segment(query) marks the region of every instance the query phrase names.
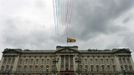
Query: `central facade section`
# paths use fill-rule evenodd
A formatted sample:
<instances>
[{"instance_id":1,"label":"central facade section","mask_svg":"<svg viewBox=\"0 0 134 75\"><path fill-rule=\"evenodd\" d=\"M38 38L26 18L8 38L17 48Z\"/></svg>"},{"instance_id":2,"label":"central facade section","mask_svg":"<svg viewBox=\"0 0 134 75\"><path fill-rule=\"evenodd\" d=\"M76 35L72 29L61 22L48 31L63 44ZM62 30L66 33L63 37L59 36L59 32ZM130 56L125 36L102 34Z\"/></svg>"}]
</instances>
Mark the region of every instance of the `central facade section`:
<instances>
[{"instance_id":1,"label":"central facade section","mask_svg":"<svg viewBox=\"0 0 134 75\"><path fill-rule=\"evenodd\" d=\"M78 51L78 47L77 46L71 47L73 48L69 47L64 47L62 48L61 46L57 46L56 57L57 55L57 62L60 62L55 64L58 65L55 67L57 67L60 73L60 75L74 75L76 71L76 64L77 66L76 60L78 56L79 52ZM61 66L58 68L59 64Z\"/></svg>"},{"instance_id":2,"label":"central facade section","mask_svg":"<svg viewBox=\"0 0 134 75\"><path fill-rule=\"evenodd\" d=\"M74 66L73 59L73 55L61 55L61 71L74 71L74 67L72 66Z\"/></svg>"},{"instance_id":3,"label":"central facade section","mask_svg":"<svg viewBox=\"0 0 134 75\"><path fill-rule=\"evenodd\" d=\"M71 72L71 75L74 71L74 68L73 55L61 55L61 71L60 69L61 75L65 75L64 74L66 75L69 74L70 75Z\"/></svg>"}]
</instances>

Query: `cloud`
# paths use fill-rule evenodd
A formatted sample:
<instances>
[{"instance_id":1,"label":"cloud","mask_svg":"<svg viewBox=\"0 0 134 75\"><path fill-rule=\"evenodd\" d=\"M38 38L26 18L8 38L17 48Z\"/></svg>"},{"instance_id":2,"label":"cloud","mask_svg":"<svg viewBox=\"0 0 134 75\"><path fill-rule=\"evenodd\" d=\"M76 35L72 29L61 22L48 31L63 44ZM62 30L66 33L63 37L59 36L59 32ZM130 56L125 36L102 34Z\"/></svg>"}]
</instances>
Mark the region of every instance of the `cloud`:
<instances>
[{"instance_id":1,"label":"cloud","mask_svg":"<svg viewBox=\"0 0 134 75\"><path fill-rule=\"evenodd\" d=\"M68 31L69 35L75 37L79 38L79 40L88 40L88 39L96 37L97 35L104 34L108 34L115 33L121 30L125 30L125 28L113 24L112 21L120 16L128 10L133 6L133 3L134 1L130 0L117 0L119 1L113 0L83 0L85 1L81 0L76 0L78 1L74 1L75 6L71 8L73 13L72 12L71 21L72 19L70 27ZM65 14L63 17L67 18L66 17ZM68 15L70 15L69 13Z\"/></svg>"},{"instance_id":2,"label":"cloud","mask_svg":"<svg viewBox=\"0 0 134 75\"><path fill-rule=\"evenodd\" d=\"M68 8L64 7L60 8L61 14L60 12L59 18L61 22L63 25L54 26L53 21L52 1L50 0L27 0L21 1L15 0L9 1L11 0L4 1L0 0L2 5L1 4L0 10L3 12L0 12L0 43L0 47L3 48L9 47L14 48L19 48L40 49L55 49L55 46L60 45L66 45L66 38L65 25L69 23L68 30L69 36L74 37L77 39L77 43L69 45L77 45L81 48L79 49L96 48L103 48L128 47L133 48L133 36L134 31L130 31L130 29L134 26L129 25L134 23L129 21L133 21L131 15L124 17L124 14L129 14L130 9L134 8L133 4L134 2L133 0L71 0L73 5L68 9L72 10L72 12L68 12L72 14L68 16L68 21L66 21L66 19L65 15ZM61 5L68 6L63 1L64 4ZM62 9L67 10L63 11ZM128 25L128 22L131 24ZM120 18L122 17L123 19Z\"/></svg>"}]
</instances>

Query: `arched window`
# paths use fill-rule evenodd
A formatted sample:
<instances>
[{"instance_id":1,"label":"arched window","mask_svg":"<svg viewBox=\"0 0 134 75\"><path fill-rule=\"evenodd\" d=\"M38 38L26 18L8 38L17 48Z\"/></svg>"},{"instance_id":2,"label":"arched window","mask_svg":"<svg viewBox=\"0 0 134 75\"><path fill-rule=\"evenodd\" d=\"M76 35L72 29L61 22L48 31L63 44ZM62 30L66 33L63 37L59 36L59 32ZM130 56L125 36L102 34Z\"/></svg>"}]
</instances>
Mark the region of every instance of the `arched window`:
<instances>
[{"instance_id":1,"label":"arched window","mask_svg":"<svg viewBox=\"0 0 134 75\"><path fill-rule=\"evenodd\" d=\"M20 71L21 70L21 66L18 66L17 69L17 71Z\"/></svg>"},{"instance_id":2,"label":"arched window","mask_svg":"<svg viewBox=\"0 0 134 75\"><path fill-rule=\"evenodd\" d=\"M31 65L30 65L29 69L31 70L28 71L33 71L33 69Z\"/></svg>"},{"instance_id":3,"label":"arched window","mask_svg":"<svg viewBox=\"0 0 134 75\"><path fill-rule=\"evenodd\" d=\"M22 64L22 59L20 59L19 62L19 64Z\"/></svg>"},{"instance_id":4,"label":"arched window","mask_svg":"<svg viewBox=\"0 0 134 75\"><path fill-rule=\"evenodd\" d=\"M82 65L81 65L77 68L80 70L82 70Z\"/></svg>"},{"instance_id":5,"label":"arched window","mask_svg":"<svg viewBox=\"0 0 134 75\"><path fill-rule=\"evenodd\" d=\"M91 65L91 71L94 71L94 67L95 66Z\"/></svg>"},{"instance_id":6,"label":"arched window","mask_svg":"<svg viewBox=\"0 0 134 75\"><path fill-rule=\"evenodd\" d=\"M116 71L116 67L117 66L113 65L113 71Z\"/></svg>"},{"instance_id":7,"label":"arched window","mask_svg":"<svg viewBox=\"0 0 134 75\"><path fill-rule=\"evenodd\" d=\"M103 59L101 59L101 63L103 64Z\"/></svg>"},{"instance_id":8,"label":"arched window","mask_svg":"<svg viewBox=\"0 0 134 75\"><path fill-rule=\"evenodd\" d=\"M11 63L11 58L8 59L8 64Z\"/></svg>"},{"instance_id":9,"label":"arched window","mask_svg":"<svg viewBox=\"0 0 134 75\"><path fill-rule=\"evenodd\" d=\"M38 71L39 70L37 65L36 67L35 65L35 71Z\"/></svg>"},{"instance_id":10,"label":"arched window","mask_svg":"<svg viewBox=\"0 0 134 75\"><path fill-rule=\"evenodd\" d=\"M129 67L130 71L133 71L131 64Z\"/></svg>"},{"instance_id":11,"label":"arched window","mask_svg":"<svg viewBox=\"0 0 134 75\"><path fill-rule=\"evenodd\" d=\"M119 61L122 65L122 61L121 58L119 58Z\"/></svg>"},{"instance_id":12,"label":"arched window","mask_svg":"<svg viewBox=\"0 0 134 75\"><path fill-rule=\"evenodd\" d=\"M127 58L127 62L130 63L131 63L130 60L130 58Z\"/></svg>"},{"instance_id":13,"label":"arched window","mask_svg":"<svg viewBox=\"0 0 134 75\"><path fill-rule=\"evenodd\" d=\"M124 70L122 65L121 68L122 72Z\"/></svg>"},{"instance_id":14,"label":"arched window","mask_svg":"<svg viewBox=\"0 0 134 75\"><path fill-rule=\"evenodd\" d=\"M33 59L31 59L31 64L33 64Z\"/></svg>"},{"instance_id":15,"label":"arched window","mask_svg":"<svg viewBox=\"0 0 134 75\"><path fill-rule=\"evenodd\" d=\"M96 66L96 70L98 73L99 69L99 66L97 64Z\"/></svg>"},{"instance_id":16,"label":"arched window","mask_svg":"<svg viewBox=\"0 0 134 75\"><path fill-rule=\"evenodd\" d=\"M126 64L125 66L125 70L127 71L128 70L128 66Z\"/></svg>"},{"instance_id":17,"label":"arched window","mask_svg":"<svg viewBox=\"0 0 134 75\"><path fill-rule=\"evenodd\" d=\"M12 58L12 65L14 63L15 59L16 58Z\"/></svg>"},{"instance_id":18,"label":"arched window","mask_svg":"<svg viewBox=\"0 0 134 75\"><path fill-rule=\"evenodd\" d=\"M38 61L40 60L36 59L36 64L38 64Z\"/></svg>"},{"instance_id":19,"label":"arched window","mask_svg":"<svg viewBox=\"0 0 134 75\"><path fill-rule=\"evenodd\" d=\"M27 58L25 63L28 64L28 60Z\"/></svg>"},{"instance_id":20,"label":"arched window","mask_svg":"<svg viewBox=\"0 0 134 75\"><path fill-rule=\"evenodd\" d=\"M46 70L48 73L49 69L49 65L46 65Z\"/></svg>"},{"instance_id":21,"label":"arched window","mask_svg":"<svg viewBox=\"0 0 134 75\"><path fill-rule=\"evenodd\" d=\"M1 69L1 71L4 71L4 66L2 66Z\"/></svg>"},{"instance_id":22,"label":"arched window","mask_svg":"<svg viewBox=\"0 0 134 75\"><path fill-rule=\"evenodd\" d=\"M13 67L14 66L11 66L10 71L12 71Z\"/></svg>"},{"instance_id":23,"label":"arched window","mask_svg":"<svg viewBox=\"0 0 134 75\"><path fill-rule=\"evenodd\" d=\"M47 64L49 64L49 59L47 59Z\"/></svg>"},{"instance_id":24,"label":"arched window","mask_svg":"<svg viewBox=\"0 0 134 75\"><path fill-rule=\"evenodd\" d=\"M85 71L88 71L88 65L85 65Z\"/></svg>"},{"instance_id":25,"label":"arched window","mask_svg":"<svg viewBox=\"0 0 134 75\"><path fill-rule=\"evenodd\" d=\"M43 65L44 59L42 59L41 63L42 62Z\"/></svg>"},{"instance_id":26,"label":"arched window","mask_svg":"<svg viewBox=\"0 0 134 75\"><path fill-rule=\"evenodd\" d=\"M113 61L115 60L111 59L112 64L115 62Z\"/></svg>"},{"instance_id":27,"label":"arched window","mask_svg":"<svg viewBox=\"0 0 134 75\"><path fill-rule=\"evenodd\" d=\"M104 65L102 65L102 71L104 71Z\"/></svg>"},{"instance_id":28,"label":"arched window","mask_svg":"<svg viewBox=\"0 0 134 75\"><path fill-rule=\"evenodd\" d=\"M6 65L6 70L4 71L9 71L9 65Z\"/></svg>"},{"instance_id":29,"label":"arched window","mask_svg":"<svg viewBox=\"0 0 134 75\"><path fill-rule=\"evenodd\" d=\"M125 58L124 56L123 61L123 63L126 63Z\"/></svg>"},{"instance_id":30,"label":"arched window","mask_svg":"<svg viewBox=\"0 0 134 75\"><path fill-rule=\"evenodd\" d=\"M27 66L24 66L24 71L27 71Z\"/></svg>"},{"instance_id":31,"label":"arched window","mask_svg":"<svg viewBox=\"0 0 134 75\"><path fill-rule=\"evenodd\" d=\"M3 63L4 64L6 64L7 60L5 56Z\"/></svg>"},{"instance_id":32,"label":"arched window","mask_svg":"<svg viewBox=\"0 0 134 75\"><path fill-rule=\"evenodd\" d=\"M107 65L107 71L110 71L110 67L111 66Z\"/></svg>"},{"instance_id":33,"label":"arched window","mask_svg":"<svg viewBox=\"0 0 134 75\"><path fill-rule=\"evenodd\" d=\"M40 66L40 71L43 71L43 66L44 65Z\"/></svg>"}]
</instances>

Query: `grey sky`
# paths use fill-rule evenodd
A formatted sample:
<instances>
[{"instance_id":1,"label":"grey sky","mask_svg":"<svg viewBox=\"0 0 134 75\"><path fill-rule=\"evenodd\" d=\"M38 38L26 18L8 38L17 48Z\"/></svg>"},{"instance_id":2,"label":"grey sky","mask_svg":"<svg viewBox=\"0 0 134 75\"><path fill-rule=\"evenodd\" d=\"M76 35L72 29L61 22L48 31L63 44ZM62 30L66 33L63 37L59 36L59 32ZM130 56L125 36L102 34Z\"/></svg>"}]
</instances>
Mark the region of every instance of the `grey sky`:
<instances>
[{"instance_id":1,"label":"grey sky","mask_svg":"<svg viewBox=\"0 0 134 75\"><path fill-rule=\"evenodd\" d=\"M69 35L77 39L76 43L69 45L78 45L81 49L96 48L100 49L111 48L129 47L133 52L134 48L134 18L134 0L73 0L73 7L71 8L72 12L71 17L71 24L69 27ZM64 27L66 23L67 22L63 22L64 25L55 26L53 20L53 11L52 0L0 0L0 48L0 52L2 52L4 48L12 48L33 49L55 49L55 46L60 45L66 45L65 40L65 34L63 26ZM65 14L62 14L62 18L65 17ZM64 8L62 7L62 9L66 9Z\"/></svg>"}]
</instances>

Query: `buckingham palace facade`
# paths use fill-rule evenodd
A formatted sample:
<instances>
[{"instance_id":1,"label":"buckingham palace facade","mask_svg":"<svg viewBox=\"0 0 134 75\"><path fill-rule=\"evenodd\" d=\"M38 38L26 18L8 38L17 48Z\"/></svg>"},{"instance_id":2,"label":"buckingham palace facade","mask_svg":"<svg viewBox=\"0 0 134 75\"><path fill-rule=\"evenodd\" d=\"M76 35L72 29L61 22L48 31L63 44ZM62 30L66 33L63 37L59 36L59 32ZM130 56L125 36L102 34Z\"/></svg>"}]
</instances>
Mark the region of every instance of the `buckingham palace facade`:
<instances>
[{"instance_id":1,"label":"buckingham palace facade","mask_svg":"<svg viewBox=\"0 0 134 75\"><path fill-rule=\"evenodd\" d=\"M25 49L27 50L17 49L10 49L8 48L3 51L3 54L1 59L0 68L0 75L134 75L134 66L133 61L131 56L131 52L128 48L116 49L109 50L109 49L102 50L92 49L84 50L80 50L79 51L78 46L58 46L57 45L56 50L33 50Z\"/></svg>"}]
</instances>

